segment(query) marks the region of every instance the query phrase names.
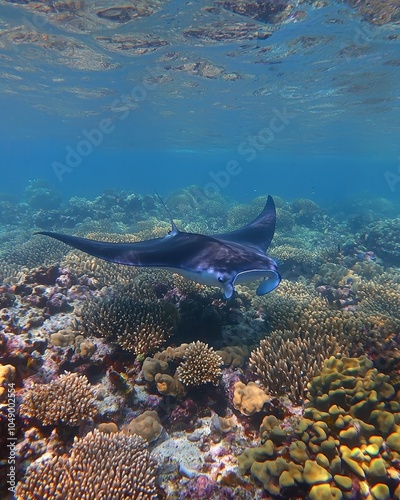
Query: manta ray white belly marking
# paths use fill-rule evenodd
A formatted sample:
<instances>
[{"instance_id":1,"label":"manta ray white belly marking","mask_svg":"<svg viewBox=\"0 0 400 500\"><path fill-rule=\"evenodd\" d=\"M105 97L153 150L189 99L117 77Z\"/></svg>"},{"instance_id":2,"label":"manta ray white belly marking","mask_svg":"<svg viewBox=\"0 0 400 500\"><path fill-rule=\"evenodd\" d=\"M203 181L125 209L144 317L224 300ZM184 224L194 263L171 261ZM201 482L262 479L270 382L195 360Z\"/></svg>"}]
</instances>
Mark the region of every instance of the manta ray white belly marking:
<instances>
[{"instance_id":1,"label":"manta ray white belly marking","mask_svg":"<svg viewBox=\"0 0 400 500\"><path fill-rule=\"evenodd\" d=\"M276 262L265 254L271 242L275 231L276 217L275 205L272 197L268 196L264 209L251 223L235 231L210 236L194 233L180 232L172 220L172 230L165 237L132 243L110 243L57 233L44 231L36 233L54 238L91 255L114 263L133 266L163 268L176 272L194 281L210 286L219 286L223 291L225 298L229 299L233 293L235 284L262 279L256 293L261 296L271 291L279 285L281 278L278 272Z\"/></svg>"}]
</instances>

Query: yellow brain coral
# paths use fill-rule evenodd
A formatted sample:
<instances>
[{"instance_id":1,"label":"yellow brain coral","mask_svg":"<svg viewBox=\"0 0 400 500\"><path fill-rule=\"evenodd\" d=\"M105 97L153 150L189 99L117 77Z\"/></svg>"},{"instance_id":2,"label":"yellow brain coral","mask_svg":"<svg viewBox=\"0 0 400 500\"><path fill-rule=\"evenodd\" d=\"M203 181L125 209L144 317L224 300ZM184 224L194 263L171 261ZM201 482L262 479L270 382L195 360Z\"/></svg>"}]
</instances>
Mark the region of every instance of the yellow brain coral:
<instances>
[{"instance_id":1,"label":"yellow brain coral","mask_svg":"<svg viewBox=\"0 0 400 500\"><path fill-rule=\"evenodd\" d=\"M96 430L89 433L82 439L76 438L71 453L69 457L55 456L46 460L40 459L28 467L25 477L16 487L16 499L21 500L35 499L46 500L108 499L119 500L154 500L158 497L157 493L155 465L149 454L146 441L138 435L129 436L122 433L104 433Z\"/></svg>"},{"instance_id":2,"label":"yellow brain coral","mask_svg":"<svg viewBox=\"0 0 400 500\"><path fill-rule=\"evenodd\" d=\"M36 384L25 393L20 409L20 413L29 417L39 419L43 425L54 425L62 423L72 426L79 425L83 421L93 419L97 414L97 409L93 390L90 385L85 376L74 373L67 373L62 375L48 384Z\"/></svg>"}]
</instances>

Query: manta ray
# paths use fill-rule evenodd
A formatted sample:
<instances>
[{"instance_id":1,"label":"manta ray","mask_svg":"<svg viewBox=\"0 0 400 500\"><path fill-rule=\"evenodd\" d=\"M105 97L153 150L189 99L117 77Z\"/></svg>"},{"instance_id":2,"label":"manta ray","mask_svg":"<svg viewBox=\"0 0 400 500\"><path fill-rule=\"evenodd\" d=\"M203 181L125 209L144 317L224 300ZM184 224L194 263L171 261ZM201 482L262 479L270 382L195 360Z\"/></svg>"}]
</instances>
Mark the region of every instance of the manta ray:
<instances>
[{"instance_id":1,"label":"manta ray","mask_svg":"<svg viewBox=\"0 0 400 500\"><path fill-rule=\"evenodd\" d=\"M252 222L240 229L231 232L213 235L205 235L180 231L170 216L172 228L166 236L133 243L114 243L99 241L53 232L41 231L35 234L45 235L65 243L74 248L110 262L131 266L161 268L170 270L199 283L210 286L217 286L221 288L226 299L232 298L236 284L263 278L256 291L257 295L264 295L275 289L281 281L276 262L265 254L274 236L276 221L276 212L273 198L268 196L264 209Z\"/></svg>"}]
</instances>

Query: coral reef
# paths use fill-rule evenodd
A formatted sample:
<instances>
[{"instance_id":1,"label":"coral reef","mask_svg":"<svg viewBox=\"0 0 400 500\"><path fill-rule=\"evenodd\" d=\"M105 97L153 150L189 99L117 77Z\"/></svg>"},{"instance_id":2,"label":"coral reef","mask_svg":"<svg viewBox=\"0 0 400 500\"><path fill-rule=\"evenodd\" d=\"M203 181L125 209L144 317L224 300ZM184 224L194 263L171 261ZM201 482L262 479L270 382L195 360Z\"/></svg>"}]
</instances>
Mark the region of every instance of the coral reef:
<instances>
[{"instance_id":1,"label":"coral reef","mask_svg":"<svg viewBox=\"0 0 400 500\"><path fill-rule=\"evenodd\" d=\"M63 424L73 426L79 425L86 420L91 420L97 415L97 409L93 390L87 380L85 376L74 373L67 373L52 381L48 384L36 384L25 393L20 409L21 414L38 420L44 425L52 425Z\"/></svg>"},{"instance_id":2,"label":"coral reef","mask_svg":"<svg viewBox=\"0 0 400 500\"><path fill-rule=\"evenodd\" d=\"M164 210L156 197L109 190L92 200L74 197L54 207L34 206L9 200L0 205L11 213L0 215L2 249L0 253L0 420L4 443L6 434L6 384L12 380L16 394L16 477L19 482L17 498L74 498L76 481L81 487L79 495L120 498L214 498L250 500L257 498L358 498L379 499L400 498L399 467L400 274L396 259L396 205L374 204L343 205L326 214L310 200L286 201L275 196L278 215L277 232L271 254L277 257L284 278L277 289L262 298L256 295L257 282L238 285L231 301L222 300L220 292L162 269L138 269L105 262L41 237L31 238L33 226L109 241L121 242L163 236L171 229ZM170 195L166 201L180 229L211 234L235 229L255 216L263 206L264 197L238 205L218 194L200 197L201 188L193 186ZM159 63L174 65L176 74L191 73L203 77L228 78L228 73L204 61L197 67L172 52L159 57ZM262 8L247 0L234 5L205 7L203 12L239 9L242 16L262 16ZM106 50L120 50L121 39L107 40ZM245 36L236 25L219 35ZM130 50L153 50L138 35L140 44ZM108 470L124 470L125 481ZM0 474L0 488L5 487L6 476ZM219 36L214 25L209 40ZM101 23L112 22L108 11ZM116 20L124 13L116 9ZM112 469L104 467L103 456Z\"/></svg>"},{"instance_id":3,"label":"coral reef","mask_svg":"<svg viewBox=\"0 0 400 500\"><path fill-rule=\"evenodd\" d=\"M0 364L0 403L6 402L7 398L7 387L9 383L14 381L16 372L15 367L11 365L4 365Z\"/></svg>"},{"instance_id":4,"label":"coral reef","mask_svg":"<svg viewBox=\"0 0 400 500\"><path fill-rule=\"evenodd\" d=\"M154 441L162 434L163 428L161 424L160 419L156 411L152 411L148 410L139 416L131 420L130 423L125 425L122 430L125 434L130 435L138 435L140 436L150 443L150 442Z\"/></svg>"},{"instance_id":5,"label":"coral reef","mask_svg":"<svg viewBox=\"0 0 400 500\"><path fill-rule=\"evenodd\" d=\"M128 436L122 433L104 433L97 430L89 433L82 439L76 438L70 454L67 458L57 455L48 457L30 465L27 470L24 480L17 485L16 496L20 499L35 499L52 500L59 499L72 500L78 498L101 498L149 500L157 498L156 477L155 465L148 452L145 440L139 436L135 435Z\"/></svg>"}]
</instances>

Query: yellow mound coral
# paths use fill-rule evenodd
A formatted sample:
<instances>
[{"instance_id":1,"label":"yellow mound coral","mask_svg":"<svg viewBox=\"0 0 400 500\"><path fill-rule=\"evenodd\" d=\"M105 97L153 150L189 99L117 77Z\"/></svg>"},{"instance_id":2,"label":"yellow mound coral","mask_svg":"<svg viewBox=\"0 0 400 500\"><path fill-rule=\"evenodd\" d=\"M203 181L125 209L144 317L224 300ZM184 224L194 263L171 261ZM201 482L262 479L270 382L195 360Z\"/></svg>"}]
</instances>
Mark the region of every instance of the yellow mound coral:
<instances>
[{"instance_id":1,"label":"yellow mound coral","mask_svg":"<svg viewBox=\"0 0 400 500\"><path fill-rule=\"evenodd\" d=\"M400 479L400 473L390 465L400 458L400 423L399 383L391 380L389 376L379 372L366 357L337 359L333 356L325 361L321 374L313 378L308 385L309 402L303 417L295 428L293 435L286 434L285 439L280 439L275 418L271 416L264 420L261 430L265 441L260 447L247 450L238 457L240 472L249 472L263 483L265 489L272 495L289 494L299 488L311 499L328 498L353 498L353 482L358 490L372 493L372 498L400 498L400 490L397 486Z\"/></svg>"},{"instance_id":2,"label":"yellow mound coral","mask_svg":"<svg viewBox=\"0 0 400 500\"><path fill-rule=\"evenodd\" d=\"M161 434L163 430L159 417L156 411L150 411L148 410L143 413L137 417L131 420L129 424L125 425L122 430L125 434L130 435L138 435L145 439L149 442L155 441Z\"/></svg>"},{"instance_id":3,"label":"yellow mound coral","mask_svg":"<svg viewBox=\"0 0 400 500\"><path fill-rule=\"evenodd\" d=\"M243 345L244 346L230 346L224 347L220 350L215 352L222 357L224 365L230 365L234 367L242 367L244 364L246 359L249 355L249 350L247 346Z\"/></svg>"},{"instance_id":4,"label":"yellow mound coral","mask_svg":"<svg viewBox=\"0 0 400 500\"><path fill-rule=\"evenodd\" d=\"M246 415L251 415L256 412L261 411L265 403L269 402L270 400L269 396L254 382L250 382L246 385L240 381L235 383L233 401L234 407L242 413Z\"/></svg>"},{"instance_id":5,"label":"yellow mound coral","mask_svg":"<svg viewBox=\"0 0 400 500\"><path fill-rule=\"evenodd\" d=\"M25 393L19 412L23 415L40 420L43 425L55 425L62 423L67 425L74 426L81 424L84 420L92 420L97 414L97 408L95 403L94 392L85 376L74 373L67 373L62 375L48 384L36 384Z\"/></svg>"},{"instance_id":6,"label":"yellow mound coral","mask_svg":"<svg viewBox=\"0 0 400 500\"><path fill-rule=\"evenodd\" d=\"M64 500L112 498L114 500L154 500L158 497L157 493L155 465L149 454L146 441L138 435L128 436L122 433L106 433L96 430L89 433L82 439L76 438L70 455L66 458L61 456L54 456L46 460L41 459L29 466L23 481L19 482L16 489L16 497L20 500L36 499L47 500Z\"/></svg>"}]
</instances>

